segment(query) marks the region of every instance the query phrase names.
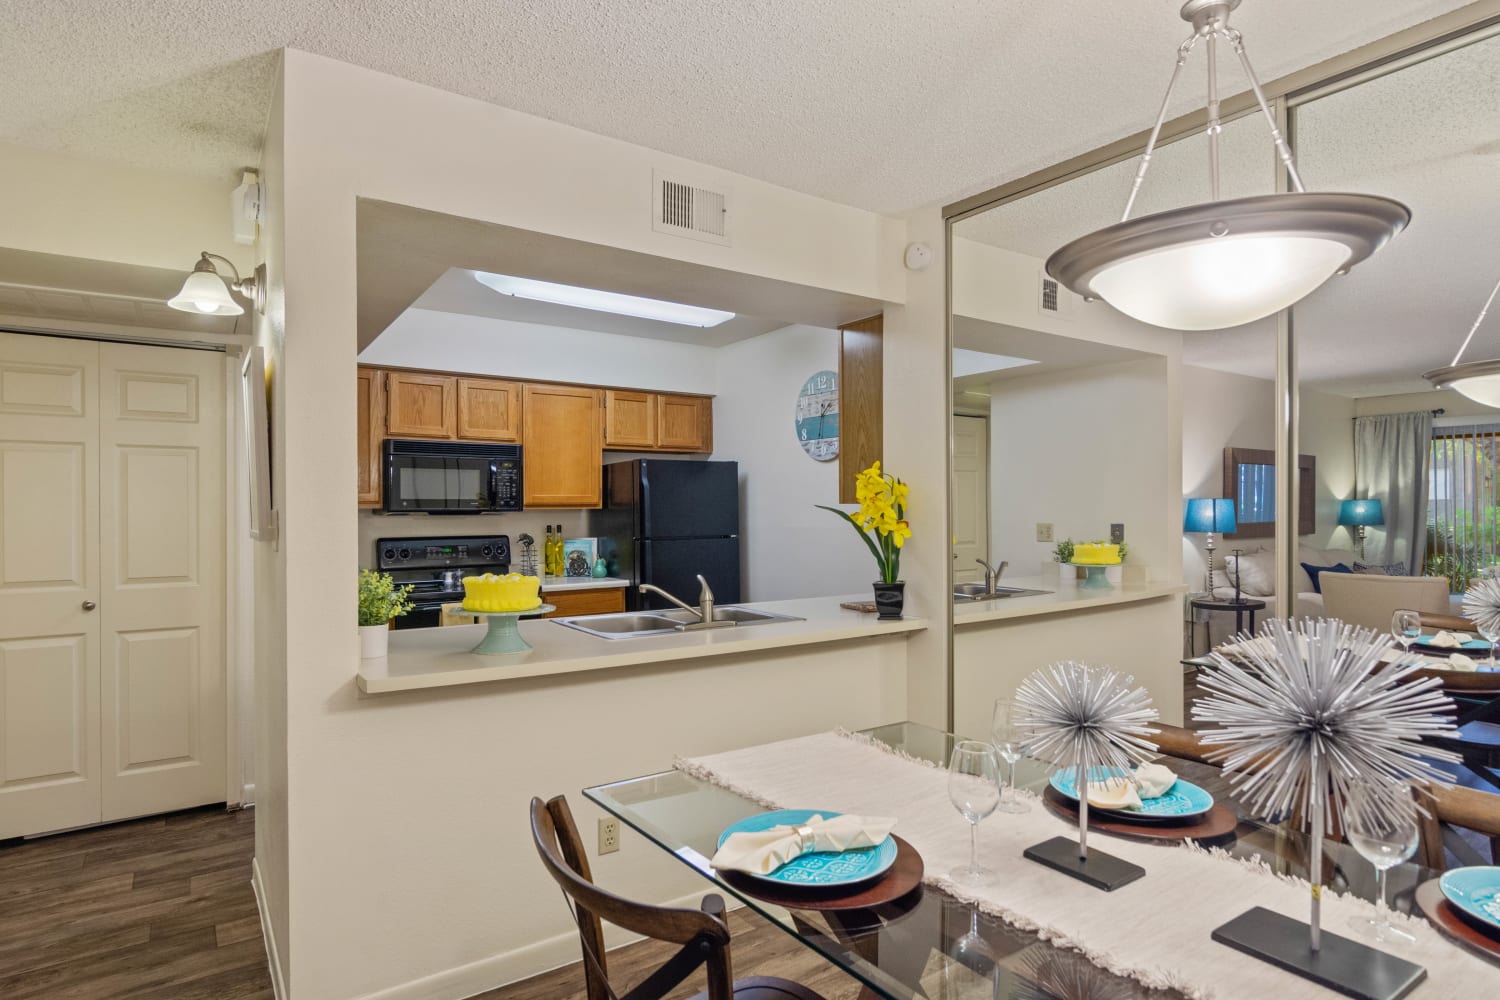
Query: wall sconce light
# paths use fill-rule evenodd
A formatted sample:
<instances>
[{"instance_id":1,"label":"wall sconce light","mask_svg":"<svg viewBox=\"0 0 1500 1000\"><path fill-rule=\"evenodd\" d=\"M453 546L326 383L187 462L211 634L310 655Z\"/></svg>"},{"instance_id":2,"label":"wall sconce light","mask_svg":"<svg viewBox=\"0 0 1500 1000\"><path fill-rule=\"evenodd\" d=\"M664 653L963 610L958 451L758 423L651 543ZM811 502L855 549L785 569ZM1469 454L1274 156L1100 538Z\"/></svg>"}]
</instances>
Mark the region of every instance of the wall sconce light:
<instances>
[{"instance_id":1,"label":"wall sconce light","mask_svg":"<svg viewBox=\"0 0 1500 1000\"><path fill-rule=\"evenodd\" d=\"M251 301L259 312L265 312L265 278L264 265L257 266L254 277L242 278L233 262L221 255L203 251L179 293L167 302L170 307L185 312L209 315L242 315L245 309L230 295L231 289ZM213 260L222 261L233 273L233 281L226 282L214 265Z\"/></svg>"},{"instance_id":2,"label":"wall sconce light","mask_svg":"<svg viewBox=\"0 0 1500 1000\"><path fill-rule=\"evenodd\" d=\"M1352 499L1342 501L1338 523L1351 529L1355 538L1358 556L1362 560L1365 556L1364 547L1366 526L1384 526L1382 501L1378 499Z\"/></svg>"}]
</instances>

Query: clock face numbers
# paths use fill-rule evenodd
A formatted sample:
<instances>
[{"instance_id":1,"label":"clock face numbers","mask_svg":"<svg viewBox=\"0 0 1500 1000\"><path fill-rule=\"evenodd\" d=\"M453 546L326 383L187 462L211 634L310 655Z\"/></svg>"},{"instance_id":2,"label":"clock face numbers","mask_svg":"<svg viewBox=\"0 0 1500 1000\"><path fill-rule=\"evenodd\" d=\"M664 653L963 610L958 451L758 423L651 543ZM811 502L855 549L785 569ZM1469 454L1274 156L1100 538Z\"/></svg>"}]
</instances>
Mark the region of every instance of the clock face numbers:
<instances>
[{"instance_id":1,"label":"clock face numbers","mask_svg":"<svg viewBox=\"0 0 1500 1000\"><path fill-rule=\"evenodd\" d=\"M832 370L822 370L809 377L803 385L797 398L794 415L794 427L798 443L814 461L827 462L837 458L839 449L838 374Z\"/></svg>"}]
</instances>

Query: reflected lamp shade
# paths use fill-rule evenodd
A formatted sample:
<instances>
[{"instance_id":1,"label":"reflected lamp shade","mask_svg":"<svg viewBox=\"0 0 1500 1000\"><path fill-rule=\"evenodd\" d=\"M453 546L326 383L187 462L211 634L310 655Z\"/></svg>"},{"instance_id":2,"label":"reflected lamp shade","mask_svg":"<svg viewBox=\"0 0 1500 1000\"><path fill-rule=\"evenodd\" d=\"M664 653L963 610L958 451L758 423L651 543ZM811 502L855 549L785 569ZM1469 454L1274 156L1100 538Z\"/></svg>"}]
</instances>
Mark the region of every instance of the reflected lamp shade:
<instances>
[{"instance_id":1,"label":"reflected lamp shade","mask_svg":"<svg viewBox=\"0 0 1500 1000\"><path fill-rule=\"evenodd\" d=\"M1234 500L1228 498L1190 498L1186 503L1184 518L1184 533L1234 533L1237 529Z\"/></svg>"},{"instance_id":2,"label":"reflected lamp shade","mask_svg":"<svg viewBox=\"0 0 1500 1000\"><path fill-rule=\"evenodd\" d=\"M1384 522L1382 502L1378 499L1353 499L1342 501L1338 521L1339 525L1353 527L1382 526Z\"/></svg>"}]
</instances>

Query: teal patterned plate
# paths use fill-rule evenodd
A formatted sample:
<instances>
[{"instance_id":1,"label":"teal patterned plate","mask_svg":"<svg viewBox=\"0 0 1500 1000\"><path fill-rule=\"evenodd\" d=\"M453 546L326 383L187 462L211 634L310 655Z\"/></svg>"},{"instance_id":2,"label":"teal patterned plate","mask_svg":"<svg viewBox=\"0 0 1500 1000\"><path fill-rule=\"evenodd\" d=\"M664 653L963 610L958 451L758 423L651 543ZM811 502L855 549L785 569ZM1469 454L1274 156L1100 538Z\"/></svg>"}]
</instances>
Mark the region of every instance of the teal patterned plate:
<instances>
[{"instance_id":1,"label":"teal patterned plate","mask_svg":"<svg viewBox=\"0 0 1500 1000\"><path fill-rule=\"evenodd\" d=\"M1465 915L1482 924L1485 929L1491 932L1500 931L1500 866L1473 866L1449 870L1442 875L1439 883L1441 890L1448 901Z\"/></svg>"},{"instance_id":2,"label":"teal patterned plate","mask_svg":"<svg viewBox=\"0 0 1500 1000\"><path fill-rule=\"evenodd\" d=\"M1090 808L1111 816L1139 822L1159 823L1184 821L1206 814L1215 805L1212 795L1198 786L1179 778L1162 797L1143 799L1143 810L1108 809L1095 806ZM1072 768L1066 768L1054 773L1050 780L1051 786L1068 799L1077 802L1078 796ZM1106 773L1101 769L1090 769L1091 781L1097 775L1101 780Z\"/></svg>"},{"instance_id":3,"label":"teal patterned plate","mask_svg":"<svg viewBox=\"0 0 1500 1000\"><path fill-rule=\"evenodd\" d=\"M876 847L855 849L839 852L819 852L801 855L766 875L745 872L741 874L785 886L832 887L849 885L869 880L885 873L895 862L898 850L893 838L889 836ZM842 814L829 810L796 809L767 812L749 817L732 824L723 831L717 842L721 847L731 834L739 832L760 832L779 825L796 826L817 815L829 820Z\"/></svg>"}]
</instances>

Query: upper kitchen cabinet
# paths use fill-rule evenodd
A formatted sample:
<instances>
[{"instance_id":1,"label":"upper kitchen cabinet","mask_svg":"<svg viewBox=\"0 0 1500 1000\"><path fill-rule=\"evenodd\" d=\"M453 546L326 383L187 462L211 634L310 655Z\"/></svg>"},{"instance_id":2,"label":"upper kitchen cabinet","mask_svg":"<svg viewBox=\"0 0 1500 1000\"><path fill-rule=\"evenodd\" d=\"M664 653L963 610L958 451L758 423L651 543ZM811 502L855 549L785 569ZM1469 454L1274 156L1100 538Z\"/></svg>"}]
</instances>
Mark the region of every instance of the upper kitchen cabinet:
<instances>
[{"instance_id":1,"label":"upper kitchen cabinet","mask_svg":"<svg viewBox=\"0 0 1500 1000\"><path fill-rule=\"evenodd\" d=\"M657 396L656 414L657 420L655 450L704 453L712 452L712 401L710 397L661 394Z\"/></svg>"},{"instance_id":2,"label":"upper kitchen cabinet","mask_svg":"<svg viewBox=\"0 0 1500 1000\"><path fill-rule=\"evenodd\" d=\"M387 431L390 437L450 439L455 438L457 381L453 376L433 375L408 372L389 372L387 380Z\"/></svg>"},{"instance_id":3,"label":"upper kitchen cabinet","mask_svg":"<svg viewBox=\"0 0 1500 1000\"><path fill-rule=\"evenodd\" d=\"M657 393L609 389L604 391L605 408L604 429L604 447L613 449L650 450L656 448L657 432Z\"/></svg>"},{"instance_id":4,"label":"upper kitchen cabinet","mask_svg":"<svg viewBox=\"0 0 1500 1000\"><path fill-rule=\"evenodd\" d=\"M386 417L383 373L375 369L360 367L357 372L358 503L359 507L378 508L382 502L382 443L386 435L385 429Z\"/></svg>"},{"instance_id":5,"label":"upper kitchen cabinet","mask_svg":"<svg viewBox=\"0 0 1500 1000\"><path fill-rule=\"evenodd\" d=\"M602 504L602 475L603 451L601 411L604 393L597 389L574 386L527 384L522 389L522 420L524 459L524 505L529 508L599 508Z\"/></svg>"},{"instance_id":6,"label":"upper kitchen cabinet","mask_svg":"<svg viewBox=\"0 0 1500 1000\"><path fill-rule=\"evenodd\" d=\"M522 386L518 383L491 379L457 378L457 437L466 440L517 443L521 442Z\"/></svg>"}]
</instances>

